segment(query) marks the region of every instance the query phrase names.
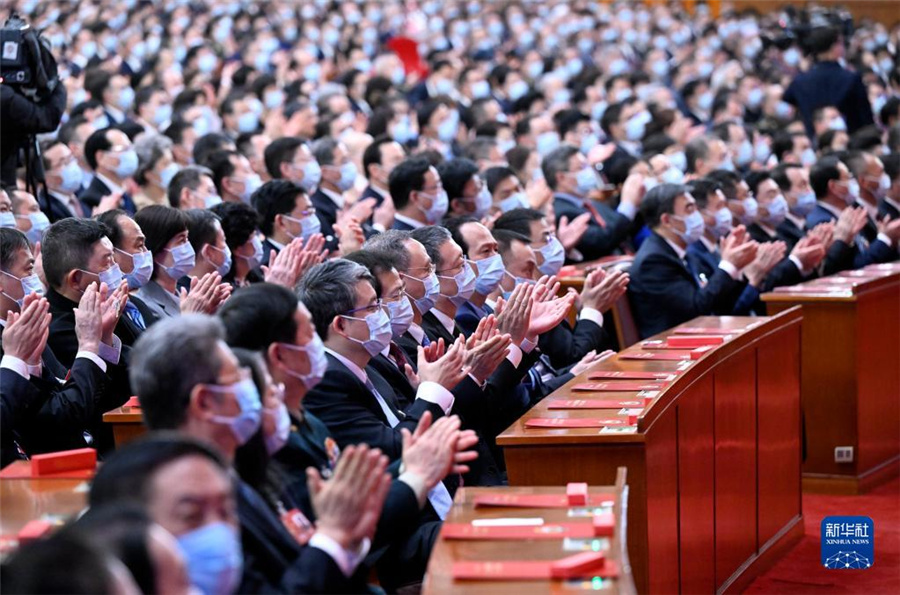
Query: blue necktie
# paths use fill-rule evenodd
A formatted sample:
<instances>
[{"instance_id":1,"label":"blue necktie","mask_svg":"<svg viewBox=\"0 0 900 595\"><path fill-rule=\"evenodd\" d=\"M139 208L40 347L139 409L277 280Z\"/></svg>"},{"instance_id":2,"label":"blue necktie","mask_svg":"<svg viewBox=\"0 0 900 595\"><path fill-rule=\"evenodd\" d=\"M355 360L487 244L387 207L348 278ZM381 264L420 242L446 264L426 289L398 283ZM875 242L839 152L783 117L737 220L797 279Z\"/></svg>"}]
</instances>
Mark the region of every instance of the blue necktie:
<instances>
[{"instance_id":1,"label":"blue necktie","mask_svg":"<svg viewBox=\"0 0 900 595\"><path fill-rule=\"evenodd\" d=\"M429 346L431 343L431 342L427 335L423 335L422 346L425 347Z\"/></svg>"},{"instance_id":2,"label":"blue necktie","mask_svg":"<svg viewBox=\"0 0 900 595\"><path fill-rule=\"evenodd\" d=\"M146 330L146 325L144 320L139 310L135 305L128 301L125 308L125 313L127 317L131 320L142 330Z\"/></svg>"}]
</instances>

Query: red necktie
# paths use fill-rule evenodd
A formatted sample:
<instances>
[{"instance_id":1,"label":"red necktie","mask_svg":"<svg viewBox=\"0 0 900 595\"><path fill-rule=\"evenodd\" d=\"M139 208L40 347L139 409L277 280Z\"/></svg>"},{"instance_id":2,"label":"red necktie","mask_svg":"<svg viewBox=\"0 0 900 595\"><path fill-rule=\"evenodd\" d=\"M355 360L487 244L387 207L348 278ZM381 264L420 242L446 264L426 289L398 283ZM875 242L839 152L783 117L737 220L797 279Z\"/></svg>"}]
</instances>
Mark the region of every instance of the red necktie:
<instances>
[{"instance_id":1,"label":"red necktie","mask_svg":"<svg viewBox=\"0 0 900 595\"><path fill-rule=\"evenodd\" d=\"M590 200L584 200L582 204L585 209L590 212L593 218L598 225L605 228L607 224L596 208Z\"/></svg>"},{"instance_id":2,"label":"red necktie","mask_svg":"<svg viewBox=\"0 0 900 595\"><path fill-rule=\"evenodd\" d=\"M397 366L400 371L405 374L405 365L409 363L402 349L396 343L392 341L389 346L389 355L391 359Z\"/></svg>"}]
</instances>

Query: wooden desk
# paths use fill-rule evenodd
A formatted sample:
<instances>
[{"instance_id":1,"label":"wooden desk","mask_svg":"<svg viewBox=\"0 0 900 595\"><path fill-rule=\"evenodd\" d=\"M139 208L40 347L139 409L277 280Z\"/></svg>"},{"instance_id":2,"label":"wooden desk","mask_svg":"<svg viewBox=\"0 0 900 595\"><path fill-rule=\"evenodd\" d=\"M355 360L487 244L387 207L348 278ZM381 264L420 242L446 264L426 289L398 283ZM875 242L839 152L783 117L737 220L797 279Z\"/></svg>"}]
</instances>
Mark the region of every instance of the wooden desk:
<instances>
[{"instance_id":1,"label":"wooden desk","mask_svg":"<svg viewBox=\"0 0 900 595\"><path fill-rule=\"evenodd\" d=\"M29 521L45 518L49 520L62 522L80 513L87 506L88 482L82 479L0 479L0 533L3 539L2 546L3 550L17 546L16 535Z\"/></svg>"},{"instance_id":2,"label":"wooden desk","mask_svg":"<svg viewBox=\"0 0 900 595\"><path fill-rule=\"evenodd\" d=\"M571 385L587 380L588 374L597 370L674 371L684 364L673 361L622 360L622 354L643 350L640 343L603 362L550 395L498 437L498 443L504 447L510 485L561 485L574 481L608 485L621 465L628 468L628 552L637 589L640 593L707 593L741 590L774 558L803 535L800 480L801 443L800 438L799 360L801 315L799 307L772 318L700 317L683 325L735 329L754 325L687 366L644 411L633 434L602 434L596 429L525 429L524 422L533 417L593 418L615 415L617 410L547 410L553 398L572 398ZM603 398L633 397L635 393L603 393ZM671 330L653 338L666 338Z\"/></svg>"},{"instance_id":3,"label":"wooden desk","mask_svg":"<svg viewBox=\"0 0 900 595\"><path fill-rule=\"evenodd\" d=\"M795 286L795 292L773 292L762 296L770 313L777 313L798 305L804 307L801 355L801 391L805 422L807 454L803 469L803 486L805 490L835 493L860 493L896 474L900 463L900 264L871 266L859 271L849 271ZM835 448L853 447L853 461L837 463Z\"/></svg>"},{"instance_id":4,"label":"wooden desk","mask_svg":"<svg viewBox=\"0 0 900 595\"><path fill-rule=\"evenodd\" d=\"M629 268L634 258L627 255L618 255L605 257L597 260L568 266L561 269L558 279L560 286L559 295L565 295L570 288L580 293L584 286L586 275L597 268L601 268L607 271ZM618 310L614 307L612 311L612 321L604 324L611 336L616 336L621 345L623 338L618 328L622 324L618 319ZM577 314L573 308L569 315L569 323L574 326ZM627 296L623 296L622 300L627 300Z\"/></svg>"},{"instance_id":5,"label":"wooden desk","mask_svg":"<svg viewBox=\"0 0 900 595\"><path fill-rule=\"evenodd\" d=\"M440 536L433 550L423 584L423 594L440 595L455 593L563 593L575 590L596 590L600 588L609 593L631 594L635 592L633 580L630 575L624 535L620 532L624 525L628 496L628 487L625 483L626 472L622 469L614 486L589 487L589 495L608 493L616 495L616 502L612 510L616 518L616 529L612 538L594 538L600 548L608 550L607 558L620 565L619 578L606 580L550 581L454 581L451 570L454 561L513 560L556 560L579 552L565 550L562 541L546 540L515 542L445 540ZM547 488L497 487L493 488L462 488L458 490L446 522L470 522L475 519L511 517L541 517L548 523L570 521L567 509L502 508L492 507L474 508L474 499L481 494L504 492L527 494L566 494L566 487Z\"/></svg>"},{"instance_id":6,"label":"wooden desk","mask_svg":"<svg viewBox=\"0 0 900 595\"><path fill-rule=\"evenodd\" d=\"M143 422L142 410L136 407L123 406L104 413L103 417L103 421L112 425L115 443L116 447L120 447L125 444L145 434L147 430Z\"/></svg>"}]
</instances>

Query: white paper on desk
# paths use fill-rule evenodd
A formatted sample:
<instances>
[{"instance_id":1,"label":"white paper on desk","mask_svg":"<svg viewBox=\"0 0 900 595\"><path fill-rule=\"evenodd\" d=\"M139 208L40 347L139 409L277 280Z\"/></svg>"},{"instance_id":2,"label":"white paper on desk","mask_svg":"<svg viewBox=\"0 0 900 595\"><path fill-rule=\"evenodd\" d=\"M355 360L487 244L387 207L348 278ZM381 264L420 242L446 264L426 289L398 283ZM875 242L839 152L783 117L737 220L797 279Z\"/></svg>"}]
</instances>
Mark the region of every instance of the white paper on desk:
<instances>
[{"instance_id":1,"label":"white paper on desk","mask_svg":"<svg viewBox=\"0 0 900 595\"><path fill-rule=\"evenodd\" d=\"M510 518L475 519L471 522L472 526L479 527L496 527L519 526L542 526L545 519L536 517L526 517L514 518Z\"/></svg>"},{"instance_id":2,"label":"white paper on desk","mask_svg":"<svg viewBox=\"0 0 900 595\"><path fill-rule=\"evenodd\" d=\"M618 415L627 416L641 416L644 412L644 408L624 408L617 412Z\"/></svg>"},{"instance_id":3,"label":"white paper on desk","mask_svg":"<svg viewBox=\"0 0 900 595\"><path fill-rule=\"evenodd\" d=\"M605 426L600 429L599 434L603 435L614 434L633 434L637 432L637 428L632 426Z\"/></svg>"}]
</instances>

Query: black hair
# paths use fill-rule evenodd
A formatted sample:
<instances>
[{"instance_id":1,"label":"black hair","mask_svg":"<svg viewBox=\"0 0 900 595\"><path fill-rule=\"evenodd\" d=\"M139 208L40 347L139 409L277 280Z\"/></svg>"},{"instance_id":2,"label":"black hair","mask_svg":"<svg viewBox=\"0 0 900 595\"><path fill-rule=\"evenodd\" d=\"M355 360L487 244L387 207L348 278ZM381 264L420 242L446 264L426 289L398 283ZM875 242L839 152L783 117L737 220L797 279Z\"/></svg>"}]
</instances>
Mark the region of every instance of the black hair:
<instances>
[{"instance_id":1,"label":"black hair","mask_svg":"<svg viewBox=\"0 0 900 595\"><path fill-rule=\"evenodd\" d=\"M294 317L298 306L298 298L292 291L280 285L262 282L253 284L239 289L227 300L219 310L218 315L225 328L226 342L233 347L264 351L273 343L279 342L292 344L296 341L297 324Z\"/></svg>"},{"instance_id":2,"label":"black hair","mask_svg":"<svg viewBox=\"0 0 900 595\"><path fill-rule=\"evenodd\" d=\"M271 142L264 150L264 160L267 172L274 179L279 179L283 177L281 171L281 164L293 162L298 148L305 143L303 140L297 137L282 137Z\"/></svg>"},{"instance_id":3,"label":"black hair","mask_svg":"<svg viewBox=\"0 0 900 595\"><path fill-rule=\"evenodd\" d=\"M423 190L425 182L425 176L431 165L426 159L419 157L413 157L402 162L392 170L388 182L390 193L396 209L401 210L408 204L411 192Z\"/></svg>"},{"instance_id":4,"label":"black hair","mask_svg":"<svg viewBox=\"0 0 900 595\"><path fill-rule=\"evenodd\" d=\"M269 236L273 233L275 217L280 214L286 214L292 212L296 205L297 197L304 193L303 189L293 182L286 180L270 180L255 191L251 197L251 203L259 215L259 229L264 235Z\"/></svg>"},{"instance_id":5,"label":"black hair","mask_svg":"<svg viewBox=\"0 0 900 595\"><path fill-rule=\"evenodd\" d=\"M106 225L96 220L79 218L65 218L53 224L45 233L42 244L42 257L45 277L50 286L55 289L61 288L66 275L74 269L86 269L96 243L109 236L109 230Z\"/></svg>"}]
</instances>

